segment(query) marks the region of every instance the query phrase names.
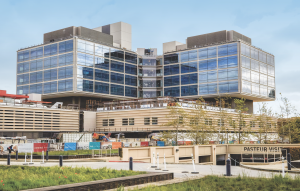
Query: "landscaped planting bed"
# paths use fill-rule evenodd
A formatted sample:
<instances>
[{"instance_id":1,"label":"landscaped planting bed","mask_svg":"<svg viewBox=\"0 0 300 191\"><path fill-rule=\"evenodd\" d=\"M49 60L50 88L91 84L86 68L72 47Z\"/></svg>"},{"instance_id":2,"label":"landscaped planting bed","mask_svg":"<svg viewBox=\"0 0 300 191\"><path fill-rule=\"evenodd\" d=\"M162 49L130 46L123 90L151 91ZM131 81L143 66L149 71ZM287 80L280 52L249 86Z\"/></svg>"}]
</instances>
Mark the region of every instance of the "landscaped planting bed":
<instances>
[{"instance_id":1,"label":"landscaped planting bed","mask_svg":"<svg viewBox=\"0 0 300 191\"><path fill-rule=\"evenodd\" d=\"M70 155L92 155L92 150L76 150L72 151L49 151L48 154L49 156L54 155L65 155L63 156ZM105 154L110 155L110 151L108 150L102 150L102 154L107 155ZM111 153L114 154L118 153L118 149L111 149ZM42 155L42 152L34 152L33 155ZM95 152L95 154L99 154L99 150L93 151ZM25 155L25 153L19 153L19 155ZM27 153L27 155L30 155L30 153ZM44 155L46 154L45 152Z\"/></svg>"},{"instance_id":2,"label":"landscaped planting bed","mask_svg":"<svg viewBox=\"0 0 300 191\"><path fill-rule=\"evenodd\" d=\"M80 167L73 168L69 167L39 167L17 166L0 166L0 190L19 190L52 186L92 181L129 176L141 174L145 174L145 172L140 172L124 170L113 170L105 168L95 169Z\"/></svg>"},{"instance_id":3,"label":"landscaped planting bed","mask_svg":"<svg viewBox=\"0 0 300 191\"><path fill-rule=\"evenodd\" d=\"M235 178L229 177L206 176L206 177L199 179L171 185L156 187L147 187L138 191L171 191L169 190L176 191L254 191L258 190L269 191L300 191L300 178L295 178L293 179L288 177L283 179L281 176L275 176L272 178L261 178L239 177ZM123 190L121 187L119 190Z\"/></svg>"}]
</instances>

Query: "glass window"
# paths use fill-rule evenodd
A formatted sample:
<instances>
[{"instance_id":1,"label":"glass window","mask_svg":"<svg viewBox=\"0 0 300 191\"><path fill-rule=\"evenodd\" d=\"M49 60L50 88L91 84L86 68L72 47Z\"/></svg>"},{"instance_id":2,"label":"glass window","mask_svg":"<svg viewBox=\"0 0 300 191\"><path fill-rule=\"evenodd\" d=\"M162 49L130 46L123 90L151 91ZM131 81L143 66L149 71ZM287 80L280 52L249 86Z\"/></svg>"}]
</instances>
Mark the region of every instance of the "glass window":
<instances>
[{"instance_id":1,"label":"glass window","mask_svg":"<svg viewBox=\"0 0 300 191\"><path fill-rule=\"evenodd\" d=\"M165 88L164 91L164 96L175 97L179 97L180 95L180 91L179 87L173 87L171 88Z\"/></svg>"},{"instance_id":2,"label":"glass window","mask_svg":"<svg viewBox=\"0 0 300 191\"><path fill-rule=\"evenodd\" d=\"M124 63L116 61L111 60L111 70L113 71L124 72Z\"/></svg>"},{"instance_id":3,"label":"glass window","mask_svg":"<svg viewBox=\"0 0 300 191\"><path fill-rule=\"evenodd\" d=\"M259 51L259 61L266 63L267 63L267 59L266 54L265 52Z\"/></svg>"},{"instance_id":4,"label":"glass window","mask_svg":"<svg viewBox=\"0 0 300 191\"><path fill-rule=\"evenodd\" d=\"M208 84L202 84L200 85L199 86L199 95L208 94Z\"/></svg>"},{"instance_id":5,"label":"glass window","mask_svg":"<svg viewBox=\"0 0 300 191\"><path fill-rule=\"evenodd\" d=\"M93 74L93 70L94 69L85 67L79 66L77 66L77 77L89 79L93 79L94 78Z\"/></svg>"},{"instance_id":6,"label":"glass window","mask_svg":"<svg viewBox=\"0 0 300 191\"><path fill-rule=\"evenodd\" d=\"M142 72L142 76L151 76L155 77L156 75L156 69L140 69L139 72Z\"/></svg>"},{"instance_id":7,"label":"glass window","mask_svg":"<svg viewBox=\"0 0 300 191\"><path fill-rule=\"evenodd\" d=\"M172 54L164 55L164 65L170 64L173 63L178 63L179 59L179 53L176 53Z\"/></svg>"},{"instance_id":8,"label":"glass window","mask_svg":"<svg viewBox=\"0 0 300 191\"><path fill-rule=\"evenodd\" d=\"M68 53L70 54L59 55L59 66L61 66L73 64L73 53Z\"/></svg>"},{"instance_id":9,"label":"glass window","mask_svg":"<svg viewBox=\"0 0 300 191\"><path fill-rule=\"evenodd\" d=\"M273 88L268 87L268 97L273 98L275 98L275 89Z\"/></svg>"},{"instance_id":10,"label":"glass window","mask_svg":"<svg viewBox=\"0 0 300 191\"><path fill-rule=\"evenodd\" d=\"M251 94L251 82L248 82L243 80L242 83L242 92L249 93Z\"/></svg>"},{"instance_id":11,"label":"glass window","mask_svg":"<svg viewBox=\"0 0 300 191\"><path fill-rule=\"evenodd\" d=\"M18 75L17 78L17 85L19 85L28 84L29 82L29 74L21 74L23 75Z\"/></svg>"},{"instance_id":12,"label":"glass window","mask_svg":"<svg viewBox=\"0 0 300 191\"><path fill-rule=\"evenodd\" d=\"M189 54L189 61L197 60L197 50L193 50L188 52Z\"/></svg>"},{"instance_id":13,"label":"glass window","mask_svg":"<svg viewBox=\"0 0 300 191\"><path fill-rule=\"evenodd\" d=\"M36 59L37 57L37 53L36 48L34 48L30 50L30 59Z\"/></svg>"},{"instance_id":14,"label":"glass window","mask_svg":"<svg viewBox=\"0 0 300 191\"><path fill-rule=\"evenodd\" d=\"M95 82L95 93L100 93L109 94L109 84L105 83L97 82Z\"/></svg>"},{"instance_id":15,"label":"glass window","mask_svg":"<svg viewBox=\"0 0 300 191\"><path fill-rule=\"evenodd\" d=\"M143 58L142 61L142 65L145 66L156 66L156 58Z\"/></svg>"},{"instance_id":16,"label":"glass window","mask_svg":"<svg viewBox=\"0 0 300 191\"><path fill-rule=\"evenodd\" d=\"M174 86L179 85L179 76L172 76L168 77L164 77L164 86Z\"/></svg>"},{"instance_id":17,"label":"glass window","mask_svg":"<svg viewBox=\"0 0 300 191\"><path fill-rule=\"evenodd\" d=\"M232 57L228 57L228 67L237 67L238 65L238 61L237 56L230 56Z\"/></svg>"},{"instance_id":18,"label":"glass window","mask_svg":"<svg viewBox=\"0 0 300 191\"><path fill-rule=\"evenodd\" d=\"M158 123L158 117L152 117L152 125L157 125Z\"/></svg>"},{"instance_id":19,"label":"glass window","mask_svg":"<svg viewBox=\"0 0 300 191\"><path fill-rule=\"evenodd\" d=\"M114 59L122 61L124 61L124 51L117 49L115 49L111 48L111 58Z\"/></svg>"},{"instance_id":20,"label":"glass window","mask_svg":"<svg viewBox=\"0 0 300 191\"><path fill-rule=\"evenodd\" d=\"M37 80L37 82L43 82L43 71L39 71L41 72L36 72Z\"/></svg>"},{"instance_id":21,"label":"glass window","mask_svg":"<svg viewBox=\"0 0 300 191\"><path fill-rule=\"evenodd\" d=\"M58 69L58 74L59 72L58 77L59 79L66 78L74 77L73 76L73 67L71 66L67 67L63 67Z\"/></svg>"},{"instance_id":22,"label":"glass window","mask_svg":"<svg viewBox=\"0 0 300 191\"><path fill-rule=\"evenodd\" d=\"M223 81L228 79L227 73L227 69L223 69L225 70L219 70L218 73L218 79L219 81Z\"/></svg>"},{"instance_id":23,"label":"glass window","mask_svg":"<svg viewBox=\"0 0 300 191\"><path fill-rule=\"evenodd\" d=\"M230 69L226 70L228 71L228 80L231 80L238 79L238 68L232 68L234 69Z\"/></svg>"},{"instance_id":24,"label":"glass window","mask_svg":"<svg viewBox=\"0 0 300 191\"><path fill-rule=\"evenodd\" d=\"M144 125L150 125L150 118L146 117L148 118L144 118Z\"/></svg>"},{"instance_id":25,"label":"glass window","mask_svg":"<svg viewBox=\"0 0 300 191\"><path fill-rule=\"evenodd\" d=\"M187 96L194 95L198 95L198 90L196 85L192 85L194 86L181 86L181 96Z\"/></svg>"},{"instance_id":26,"label":"glass window","mask_svg":"<svg viewBox=\"0 0 300 191\"><path fill-rule=\"evenodd\" d=\"M98 57L95 57L95 66L96 68L100 68L109 70L109 60L107 59L102 58Z\"/></svg>"},{"instance_id":27,"label":"glass window","mask_svg":"<svg viewBox=\"0 0 300 191\"><path fill-rule=\"evenodd\" d=\"M200 73L199 74L199 83L203 83L208 82L208 77L207 72L202 72Z\"/></svg>"},{"instance_id":28,"label":"glass window","mask_svg":"<svg viewBox=\"0 0 300 191\"><path fill-rule=\"evenodd\" d=\"M44 56L50 56L51 54L51 45L46 45L48 46L44 46Z\"/></svg>"},{"instance_id":29,"label":"glass window","mask_svg":"<svg viewBox=\"0 0 300 191\"><path fill-rule=\"evenodd\" d=\"M229 44L228 47L228 55L232 55L237 54L237 43L233 43L235 44Z\"/></svg>"},{"instance_id":30,"label":"glass window","mask_svg":"<svg viewBox=\"0 0 300 191\"><path fill-rule=\"evenodd\" d=\"M251 58L258 60L258 56L259 58L258 54L258 50L256 48L252 47L251 48Z\"/></svg>"},{"instance_id":31,"label":"glass window","mask_svg":"<svg viewBox=\"0 0 300 191\"><path fill-rule=\"evenodd\" d=\"M57 54L57 43L53 44L51 46L51 55L53 55Z\"/></svg>"},{"instance_id":32,"label":"glass window","mask_svg":"<svg viewBox=\"0 0 300 191\"><path fill-rule=\"evenodd\" d=\"M93 92L93 81L85 80L81 79L77 79L77 89L78 91L82 91Z\"/></svg>"},{"instance_id":33,"label":"glass window","mask_svg":"<svg viewBox=\"0 0 300 191\"><path fill-rule=\"evenodd\" d=\"M261 96L265 96L268 97L268 90L267 86L260 85L260 94Z\"/></svg>"},{"instance_id":34,"label":"glass window","mask_svg":"<svg viewBox=\"0 0 300 191\"><path fill-rule=\"evenodd\" d=\"M24 69L24 67L23 63L19 63L18 65L17 63L17 71L18 75L19 73L23 73Z\"/></svg>"},{"instance_id":35,"label":"glass window","mask_svg":"<svg viewBox=\"0 0 300 191\"><path fill-rule=\"evenodd\" d=\"M128 124L128 118L123 118L122 121L122 126L127 126Z\"/></svg>"},{"instance_id":36,"label":"glass window","mask_svg":"<svg viewBox=\"0 0 300 191\"><path fill-rule=\"evenodd\" d=\"M36 71L37 69L37 61L35 60L36 61L31 61L30 64L30 71Z\"/></svg>"},{"instance_id":37,"label":"glass window","mask_svg":"<svg viewBox=\"0 0 300 191\"><path fill-rule=\"evenodd\" d=\"M37 60L36 63L36 69L38 70L42 70L43 68L43 60L41 59L39 60Z\"/></svg>"},{"instance_id":38,"label":"glass window","mask_svg":"<svg viewBox=\"0 0 300 191\"><path fill-rule=\"evenodd\" d=\"M210 83L212 84L208 84L208 94L216 94L217 92L217 84L215 83Z\"/></svg>"},{"instance_id":39,"label":"glass window","mask_svg":"<svg viewBox=\"0 0 300 191\"><path fill-rule=\"evenodd\" d=\"M208 57L208 49L206 48L204 49L199 49L198 52L199 57L200 61L202 59L207 59Z\"/></svg>"},{"instance_id":40,"label":"glass window","mask_svg":"<svg viewBox=\"0 0 300 191\"><path fill-rule=\"evenodd\" d=\"M43 56L43 47L40 47L32 49L30 51L30 58L33 59L39 58Z\"/></svg>"},{"instance_id":41,"label":"glass window","mask_svg":"<svg viewBox=\"0 0 300 191\"><path fill-rule=\"evenodd\" d=\"M181 84L189 84L198 83L198 76L195 72L195 74L182 75L181 78Z\"/></svg>"},{"instance_id":42,"label":"glass window","mask_svg":"<svg viewBox=\"0 0 300 191\"><path fill-rule=\"evenodd\" d=\"M259 73L257 72L251 71L251 81L259 84Z\"/></svg>"},{"instance_id":43,"label":"glass window","mask_svg":"<svg viewBox=\"0 0 300 191\"><path fill-rule=\"evenodd\" d=\"M103 81L107 81L108 83L109 79L109 72L107 71L95 69L95 80Z\"/></svg>"},{"instance_id":44,"label":"glass window","mask_svg":"<svg viewBox=\"0 0 300 191\"><path fill-rule=\"evenodd\" d=\"M215 47L208 48L208 52L207 50L208 54L208 58L215 58L217 55L216 51L216 47Z\"/></svg>"},{"instance_id":45,"label":"glass window","mask_svg":"<svg viewBox=\"0 0 300 191\"><path fill-rule=\"evenodd\" d=\"M103 58L103 46L101 45L95 44L95 55L102 56Z\"/></svg>"},{"instance_id":46,"label":"glass window","mask_svg":"<svg viewBox=\"0 0 300 191\"><path fill-rule=\"evenodd\" d=\"M103 126L108 126L108 119L103 119L102 122L103 120L102 124L103 122Z\"/></svg>"},{"instance_id":47,"label":"glass window","mask_svg":"<svg viewBox=\"0 0 300 191\"><path fill-rule=\"evenodd\" d=\"M217 60L215 59L209 59L211 60L207 60L207 69L209 70L213 70L217 69Z\"/></svg>"},{"instance_id":48,"label":"glass window","mask_svg":"<svg viewBox=\"0 0 300 191\"><path fill-rule=\"evenodd\" d=\"M126 63L125 68L125 73L130 74L138 75L137 74L137 67L133 65L129 64Z\"/></svg>"},{"instance_id":49,"label":"glass window","mask_svg":"<svg viewBox=\"0 0 300 191\"><path fill-rule=\"evenodd\" d=\"M86 47L85 49L86 44L85 46L85 41L78 39L77 48L78 51L85 52L85 51Z\"/></svg>"},{"instance_id":50,"label":"glass window","mask_svg":"<svg viewBox=\"0 0 300 191\"><path fill-rule=\"evenodd\" d=\"M57 80L57 69L52 69L50 70L51 74L51 80Z\"/></svg>"},{"instance_id":51,"label":"glass window","mask_svg":"<svg viewBox=\"0 0 300 191\"><path fill-rule=\"evenodd\" d=\"M250 47L249 46L242 43L241 44L241 53L246 56L248 57L252 57L250 55Z\"/></svg>"},{"instance_id":52,"label":"glass window","mask_svg":"<svg viewBox=\"0 0 300 191\"><path fill-rule=\"evenodd\" d=\"M51 61L51 65L50 63L51 67L50 65L51 68L56 67L57 67L57 56L52 56L54 57L50 57Z\"/></svg>"},{"instance_id":53,"label":"glass window","mask_svg":"<svg viewBox=\"0 0 300 191\"><path fill-rule=\"evenodd\" d=\"M36 83L37 81L37 74L35 71L34 73L30 73L30 83Z\"/></svg>"},{"instance_id":54,"label":"glass window","mask_svg":"<svg viewBox=\"0 0 300 191\"><path fill-rule=\"evenodd\" d=\"M185 62L189 60L189 57L188 52L182 52L180 53L181 61L181 62Z\"/></svg>"},{"instance_id":55,"label":"glass window","mask_svg":"<svg viewBox=\"0 0 300 191\"><path fill-rule=\"evenodd\" d=\"M270 65L274 66L275 62L274 64L274 56L272 55L267 54L267 63Z\"/></svg>"},{"instance_id":56,"label":"glass window","mask_svg":"<svg viewBox=\"0 0 300 191\"><path fill-rule=\"evenodd\" d=\"M178 65L164 66L164 75L170 75L179 74L179 65L177 64Z\"/></svg>"},{"instance_id":57,"label":"glass window","mask_svg":"<svg viewBox=\"0 0 300 191\"><path fill-rule=\"evenodd\" d=\"M242 67L249 69L250 69L250 59L246 57L242 56L241 59Z\"/></svg>"},{"instance_id":58,"label":"glass window","mask_svg":"<svg viewBox=\"0 0 300 191\"><path fill-rule=\"evenodd\" d=\"M137 88L129 87L126 86L125 89L125 96L133 97L137 97Z\"/></svg>"},{"instance_id":59,"label":"glass window","mask_svg":"<svg viewBox=\"0 0 300 191\"><path fill-rule=\"evenodd\" d=\"M218 68L227 68L228 64L228 60L226 56L225 58L219 58L218 61Z\"/></svg>"},{"instance_id":60,"label":"glass window","mask_svg":"<svg viewBox=\"0 0 300 191\"><path fill-rule=\"evenodd\" d=\"M188 63L182 63L181 66L181 73L186 73L197 72L197 62L190 62Z\"/></svg>"},{"instance_id":61,"label":"glass window","mask_svg":"<svg viewBox=\"0 0 300 191\"><path fill-rule=\"evenodd\" d=\"M111 82L113 83L117 83L124 84L124 74L120 74L111 72L110 76L111 74ZM124 90L123 93L124 95Z\"/></svg>"},{"instance_id":62,"label":"glass window","mask_svg":"<svg viewBox=\"0 0 300 191\"><path fill-rule=\"evenodd\" d=\"M260 84L267 85L268 85L268 80L267 76L268 75L260 74Z\"/></svg>"},{"instance_id":63,"label":"glass window","mask_svg":"<svg viewBox=\"0 0 300 191\"><path fill-rule=\"evenodd\" d=\"M111 94L113 95L117 95L124 96L124 86L117 85L111 84Z\"/></svg>"},{"instance_id":64,"label":"glass window","mask_svg":"<svg viewBox=\"0 0 300 191\"><path fill-rule=\"evenodd\" d=\"M50 58L44 58L44 69L47 69L51 67L51 62Z\"/></svg>"},{"instance_id":65,"label":"glass window","mask_svg":"<svg viewBox=\"0 0 300 191\"><path fill-rule=\"evenodd\" d=\"M94 54L94 43L88 42L86 42L86 48L85 46L86 50L86 53L93 54Z\"/></svg>"},{"instance_id":66,"label":"glass window","mask_svg":"<svg viewBox=\"0 0 300 191\"><path fill-rule=\"evenodd\" d=\"M255 60L252 59L251 62L251 69L255 71L259 72L259 62Z\"/></svg>"},{"instance_id":67,"label":"glass window","mask_svg":"<svg viewBox=\"0 0 300 191\"><path fill-rule=\"evenodd\" d=\"M125 75L125 84L128 85L137 86L137 77L133 76Z\"/></svg>"},{"instance_id":68,"label":"glass window","mask_svg":"<svg viewBox=\"0 0 300 191\"><path fill-rule=\"evenodd\" d=\"M207 60L202 60L204 61L199 61L199 71L208 70Z\"/></svg>"},{"instance_id":69,"label":"glass window","mask_svg":"<svg viewBox=\"0 0 300 191\"><path fill-rule=\"evenodd\" d=\"M251 76L250 78L251 75L250 70L243 68L242 69L242 79L244 79L250 81L251 81Z\"/></svg>"},{"instance_id":70,"label":"glass window","mask_svg":"<svg viewBox=\"0 0 300 191\"><path fill-rule=\"evenodd\" d=\"M17 89L17 94L22 95L24 94L28 94L29 92L29 86L18 86Z\"/></svg>"},{"instance_id":71,"label":"glass window","mask_svg":"<svg viewBox=\"0 0 300 191\"><path fill-rule=\"evenodd\" d=\"M275 70L273 66L268 66L268 75L273 76L275 75Z\"/></svg>"},{"instance_id":72,"label":"glass window","mask_svg":"<svg viewBox=\"0 0 300 191\"><path fill-rule=\"evenodd\" d=\"M218 46L218 56L220 57L229 55L228 54L228 45L220 45L222 46Z\"/></svg>"},{"instance_id":73,"label":"glass window","mask_svg":"<svg viewBox=\"0 0 300 191\"><path fill-rule=\"evenodd\" d=\"M71 79L67 79L69 80L62 80L58 81L58 92L67 91L72 91L73 89L73 80Z\"/></svg>"},{"instance_id":74,"label":"glass window","mask_svg":"<svg viewBox=\"0 0 300 191\"><path fill-rule=\"evenodd\" d=\"M209 71L208 73L207 71L208 81L208 82L212 82L217 81L217 71Z\"/></svg>"},{"instance_id":75,"label":"glass window","mask_svg":"<svg viewBox=\"0 0 300 191\"><path fill-rule=\"evenodd\" d=\"M78 64L88 66L93 67L94 63L94 57L90 55L79 53L77 53L77 62Z\"/></svg>"},{"instance_id":76,"label":"glass window","mask_svg":"<svg viewBox=\"0 0 300 191\"><path fill-rule=\"evenodd\" d=\"M57 82L55 81L56 82L52 82L44 83L44 92L43 90L44 94L49 93L53 93L57 92Z\"/></svg>"},{"instance_id":77,"label":"glass window","mask_svg":"<svg viewBox=\"0 0 300 191\"><path fill-rule=\"evenodd\" d=\"M260 94L259 89L260 91L260 88L258 84L252 83L252 94L256 94L259 95Z\"/></svg>"},{"instance_id":78,"label":"glass window","mask_svg":"<svg viewBox=\"0 0 300 191\"><path fill-rule=\"evenodd\" d=\"M270 76L268 76L268 86L271 87L275 87L275 78Z\"/></svg>"},{"instance_id":79,"label":"glass window","mask_svg":"<svg viewBox=\"0 0 300 191\"><path fill-rule=\"evenodd\" d=\"M230 92L238 92L238 81L230 81L229 83L228 81L229 89L228 87L229 91Z\"/></svg>"}]
</instances>

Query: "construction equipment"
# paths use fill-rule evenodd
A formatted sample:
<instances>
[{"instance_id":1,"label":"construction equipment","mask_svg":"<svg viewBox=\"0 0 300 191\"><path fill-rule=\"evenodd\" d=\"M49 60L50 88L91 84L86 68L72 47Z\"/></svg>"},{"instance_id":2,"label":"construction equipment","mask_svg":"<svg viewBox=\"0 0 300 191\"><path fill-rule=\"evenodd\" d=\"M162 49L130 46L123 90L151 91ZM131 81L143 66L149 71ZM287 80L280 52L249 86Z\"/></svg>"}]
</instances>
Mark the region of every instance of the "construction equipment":
<instances>
[{"instance_id":1,"label":"construction equipment","mask_svg":"<svg viewBox=\"0 0 300 191\"><path fill-rule=\"evenodd\" d=\"M99 140L100 142L104 141L102 142L109 142L110 141L109 138L111 134L110 132L107 136L104 134L93 133L93 135L92 133L93 139Z\"/></svg>"}]
</instances>

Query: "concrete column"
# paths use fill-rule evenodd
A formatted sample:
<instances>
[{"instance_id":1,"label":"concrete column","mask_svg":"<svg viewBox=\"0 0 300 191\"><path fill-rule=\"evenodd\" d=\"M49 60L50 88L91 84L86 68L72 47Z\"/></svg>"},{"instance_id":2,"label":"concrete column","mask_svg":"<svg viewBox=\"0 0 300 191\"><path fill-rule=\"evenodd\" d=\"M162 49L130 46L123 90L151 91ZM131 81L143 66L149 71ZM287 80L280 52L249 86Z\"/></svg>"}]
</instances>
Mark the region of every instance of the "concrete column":
<instances>
[{"instance_id":1,"label":"concrete column","mask_svg":"<svg viewBox=\"0 0 300 191\"><path fill-rule=\"evenodd\" d=\"M194 148L194 153L193 153L195 161L195 164L199 163L199 151L198 153L199 149L198 150L199 146L197 145L195 145Z\"/></svg>"},{"instance_id":2,"label":"concrete column","mask_svg":"<svg viewBox=\"0 0 300 191\"><path fill-rule=\"evenodd\" d=\"M211 151L210 162L213 162L213 165L216 165L216 145L212 145L211 148L212 150Z\"/></svg>"}]
</instances>

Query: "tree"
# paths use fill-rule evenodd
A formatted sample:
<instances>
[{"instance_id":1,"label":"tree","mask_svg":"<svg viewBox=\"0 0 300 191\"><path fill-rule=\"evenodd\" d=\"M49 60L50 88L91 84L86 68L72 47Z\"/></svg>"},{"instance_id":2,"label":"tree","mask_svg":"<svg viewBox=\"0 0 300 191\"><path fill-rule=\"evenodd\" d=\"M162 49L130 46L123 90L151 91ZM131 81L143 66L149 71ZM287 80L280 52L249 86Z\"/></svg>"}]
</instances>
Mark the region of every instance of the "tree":
<instances>
[{"instance_id":1,"label":"tree","mask_svg":"<svg viewBox=\"0 0 300 191\"><path fill-rule=\"evenodd\" d=\"M219 142L220 138L222 143L224 140L224 133L227 128L228 130L228 125L227 127L230 117L230 116L226 109L227 108L231 108L231 105L229 101L231 100L231 97L228 95L221 97L220 94L218 98L216 98L216 106L220 107L219 108L219 114L218 112L219 117L217 122L218 125L217 130L219 127L218 136L218 140ZM221 135L221 138L220 137Z\"/></svg>"},{"instance_id":2,"label":"tree","mask_svg":"<svg viewBox=\"0 0 300 191\"><path fill-rule=\"evenodd\" d=\"M247 132L250 132L250 128L246 128L249 127L251 127L246 125L245 119L250 117L249 113L247 116L246 111L247 113L248 109L246 106L246 100L245 98L241 98L241 99L236 98L235 100L234 98L234 102L236 106L236 108L235 108L238 113L238 120L237 118L238 123L238 127L239 127L238 131L239 145L241 142L241 137L243 137L247 136ZM241 131L243 127L243 131L241 133Z\"/></svg>"},{"instance_id":3,"label":"tree","mask_svg":"<svg viewBox=\"0 0 300 191\"><path fill-rule=\"evenodd\" d=\"M167 138L172 139L176 142L176 147L178 144L179 132L179 128L184 129L186 124L186 117L187 115L185 111L181 106L179 103L176 103L172 106L168 106L167 108L169 109L169 113L166 117L168 121L168 122L164 124L164 126L171 127L173 130L163 132L162 135L163 138L169 137Z\"/></svg>"},{"instance_id":4,"label":"tree","mask_svg":"<svg viewBox=\"0 0 300 191\"><path fill-rule=\"evenodd\" d=\"M209 123L206 122L207 118L207 112L205 109L205 102L203 98L199 98L193 106L192 109L193 110L189 113L188 118L190 122L189 127L188 136L196 145L200 143L203 144L205 144L206 140L209 139L210 135L209 135L211 131Z\"/></svg>"},{"instance_id":5,"label":"tree","mask_svg":"<svg viewBox=\"0 0 300 191\"><path fill-rule=\"evenodd\" d=\"M256 118L257 123L258 121L259 127L259 138L261 143L262 141L262 133L264 133L264 141L265 145L267 143L267 139L268 133L271 129L272 125L272 123L274 127L273 118L273 114L271 108L268 107L266 103L262 103L262 107L260 104L259 107L259 113L257 117Z\"/></svg>"}]
</instances>

